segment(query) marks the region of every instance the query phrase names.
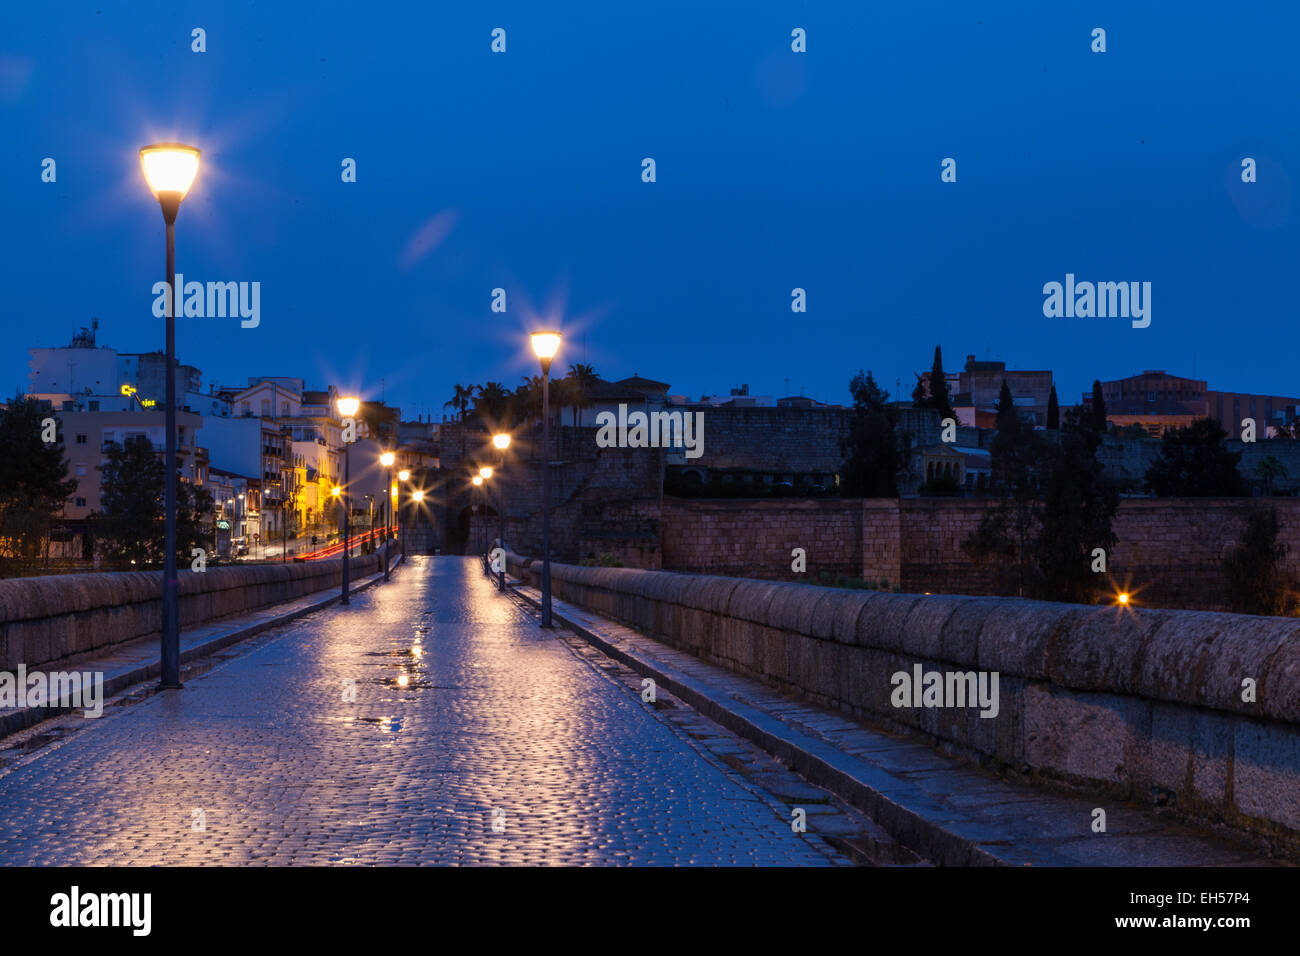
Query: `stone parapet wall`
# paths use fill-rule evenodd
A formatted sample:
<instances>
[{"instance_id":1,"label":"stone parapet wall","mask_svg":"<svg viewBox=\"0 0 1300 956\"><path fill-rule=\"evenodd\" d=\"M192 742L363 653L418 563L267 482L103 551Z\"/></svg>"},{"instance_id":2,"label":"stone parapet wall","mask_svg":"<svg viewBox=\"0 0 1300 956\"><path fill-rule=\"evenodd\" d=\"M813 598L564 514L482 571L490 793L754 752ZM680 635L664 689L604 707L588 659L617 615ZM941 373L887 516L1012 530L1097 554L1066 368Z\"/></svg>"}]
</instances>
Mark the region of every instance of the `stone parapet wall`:
<instances>
[{"instance_id":1,"label":"stone parapet wall","mask_svg":"<svg viewBox=\"0 0 1300 956\"><path fill-rule=\"evenodd\" d=\"M1300 621L1196 611L1122 610L1006 599L876 593L716 576L551 564L556 597L609 617L692 654L814 703L881 726L918 733L952 753L1027 777L1149 805L1157 794L1170 811L1201 822L1224 823L1294 849L1300 845ZM918 664L924 672L998 672L998 714L982 718L975 707L894 707L894 674L911 674ZM534 579L541 565L512 555L510 572ZM1245 681L1254 681L1254 700L1242 700Z\"/></svg>"},{"instance_id":2,"label":"stone parapet wall","mask_svg":"<svg viewBox=\"0 0 1300 956\"><path fill-rule=\"evenodd\" d=\"M161 633L161 596L163 571L89 573L0 580L0 671L12 671L21 663L30 669L56 664L73 656ZM342 559L324 561L211 568L202 573L181 569L178 582L180 625L182 630L298 598L324 589L341 587ZM351 559L352 580L382 569L382 551L370 556Z\"/></svg>"}]
</instances>

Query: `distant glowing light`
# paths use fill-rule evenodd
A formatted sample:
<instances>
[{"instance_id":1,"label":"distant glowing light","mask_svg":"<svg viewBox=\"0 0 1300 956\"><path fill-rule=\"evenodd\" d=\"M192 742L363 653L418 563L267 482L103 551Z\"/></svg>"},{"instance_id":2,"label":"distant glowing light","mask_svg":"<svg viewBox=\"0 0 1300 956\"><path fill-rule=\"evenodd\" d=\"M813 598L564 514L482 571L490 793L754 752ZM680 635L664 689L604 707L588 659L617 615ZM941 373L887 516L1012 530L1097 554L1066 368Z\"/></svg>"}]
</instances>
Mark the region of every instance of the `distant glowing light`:
<instances>
[{"instance_id":1,"label":"distant glowing light","mask_svg":"<svg viewBox=\"0 0 1300 956\"><path fill-rule=\"evenodd\" d=\"M406 687L409 683L409 677L406 675L400 675L397 679L397 684L402 687Z\"/></svg>"},{"instance_id":2,"label":"distant glowing light","mask_svg":"<svg viewBox=\"0 0 1300 956\"><path fill-rule=\"evenodd\" d=\"M353 397L340 397L337 401L337 407L341 416L345 418L354 417L359 409L360 405L360 399Z\"/></svg>"},{"instance_id":3,"label":"distant glowing light","mask_svg":"<svg viewBox=\"0 0 1300 956\"><path fill-rule=\"evenodd\" d=\"M493 443L496 448L504 451L509 447L511 440L511 436L507 433L500 433L493 436Z\"/></svg>"},{"instance_id":4,"label":"distant glowing light","mask_svg":"<svg viewBox=\"0 0 1300 956\"><path fill-rule=\"evenodd\" d=\"M1120 593L1118 596L1118 600L1120 604L1125 605L1129 603L1130 597L1129 593Z\"/></svg>"},{"instance_id":5,"label":"distant glowing light","mask_svg":"<svg viewBox=\"0 0 1300 956\"><path fill-rule=\"evenodd\" d=\"M380 463L385 467L391 467L395 461L395 454L391 452L385 452L380 457Z\"/></svg>"},{"instance_id":6,"label":"distant glowing light","mask_svg":"<svg viewBox=\"0 0 1300 956\"><path fill-rule=\"evenodd\" d=\"M479 474L484 480L491 479L494 469L489 466L485 466L479 469Z\"/></svg>"}]
</instances>

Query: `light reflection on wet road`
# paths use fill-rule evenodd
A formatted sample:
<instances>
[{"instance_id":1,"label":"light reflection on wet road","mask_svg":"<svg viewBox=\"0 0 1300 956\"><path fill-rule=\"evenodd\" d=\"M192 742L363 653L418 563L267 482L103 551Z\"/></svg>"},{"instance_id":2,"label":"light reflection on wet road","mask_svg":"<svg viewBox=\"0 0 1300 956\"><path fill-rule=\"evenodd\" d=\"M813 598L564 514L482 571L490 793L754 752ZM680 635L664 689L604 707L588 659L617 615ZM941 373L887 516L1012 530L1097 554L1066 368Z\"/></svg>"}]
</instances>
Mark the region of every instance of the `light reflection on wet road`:
<instances>
[{"instance_id":1,"label":"light reflection on wet road","mask_svg":"<svg viewBox=\"0 0 1300 956\"><path fill-rule=\"evenodd\" d=\"M705 759L628 689L601 677L482 577L471 559L415 557L388 583L355 596L351 608L335 608L302 619L175 691L126 707L0 775L0 864L499 864L503 863L826 864L828 857L790 829L765 800ZM355 681L355 704L344 700L348 680Z\"/></svg>"}]
</instances>

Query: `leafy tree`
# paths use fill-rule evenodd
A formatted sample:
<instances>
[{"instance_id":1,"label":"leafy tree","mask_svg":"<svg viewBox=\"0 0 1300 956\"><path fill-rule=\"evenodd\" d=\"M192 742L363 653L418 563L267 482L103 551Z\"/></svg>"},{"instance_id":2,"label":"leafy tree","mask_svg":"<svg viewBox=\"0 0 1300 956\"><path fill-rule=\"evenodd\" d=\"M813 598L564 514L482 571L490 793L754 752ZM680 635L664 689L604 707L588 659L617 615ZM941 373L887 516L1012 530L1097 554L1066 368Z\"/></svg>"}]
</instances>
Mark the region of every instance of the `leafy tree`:
<instances>
[{"instance_id":1,"label":"leafy tree","mask_svg":"<svg viewBox=\"0 0 1300 956\"><path fill-rule=\"evenodd\" d=\"M1272 496L1274 489L1274 484L1277 480L1288 476L1288 469L1274 455L1269 454L1256 464L1252 472L1264 496Z\"/></svg>"},{"instance_id":2,"label":"leafy tree","mask_svg":"<svg viewBox=\"0 0 1300 956\"><path fill-rule=\"evenodd\" d=\"M1250 492L1238 469L1241 452L1233 452L1224 445L1227 434L1214 419L1202 418L1185 427L1167 430L1163 435L1160 453L1146 473L1146 490L1162 497L1244 496Z\"/></svg>"},{"instance_id":3,"label":"leafy tree","mask_svg":"<svg viewBox=\"0 0 1300 956\"><path fill-rule=\"evenodd\" d=\"M898 493L898 477L906 461L905 450L897 432L897 414L889 404L889 394L878 386L870 372L864 375L861 371L851 380L850 389L854 404L849 430L841 449L845 457L841 494L847 497L896 497Z\"/></svg>"},{"instance_id":4,"label":"leafy tree","mask_svg":"<svg viewBox=\"0 0 1300 956\"><path fill-rule=\"evenodd\" d=\"M40 555L54 519L77 486L76 480L68 477L61 432L56 430L56 441L49 443L43 442L43 420L53 417L37 400L26 398L20 389L6 407L0 410L0 565L7 574L13 565L34 562Z\"/></svg>"},{"instance_id":5,"label":"leafy tree","mask_svg":"<svg viewBox=\"0 0 1300 956\"><path fill-rule=\"evenodd\" d=\"M1266 505L1254 505L1248 513L1239 541L1226 555L1223 564L1227 586L1226 603L1230 610L1242 613L1280 615L1291 613L1294 603L1292 595L1293 583L1285 573L1283 562L1289 547L1278 540L1280 525L1276 509Z\"/></svg>"},{"instance_id":6,"label":"leafy tree","mask_svg":"<svg viewBox=\"0 0 1300 956\"><path fill-rule=\"evenodd\" d=\"M1037 432L1017 414L1009 389L1004 385L998 404L998 430L991 447L996 504L985 513L978 528L962 543L963 550L980 564L994 567L1003 589L1055 600L1088 602L1096 596L1090 556L1094 548L1111 549L1116 541L1111 525L1119 504L1118 492L1106 479L1096 453L1102 439L1091 416L1073 409L1067 412L1064 427L1054 432Z\"/></svg>"},{"instance_id":7,"label":"leafy tree","mask_svg":"<svg viewBox=\"0 0 1300 956\"><path fill-rule=\"evenodd\" d=\"M1060 413L1058 399L1054 383L1050 391L1047 409L1047 414L1046 427L1050 430L1059 430L1060 426Z\"/></svg>"},{"instance_id":8,"label":"leafy tree","mask_svg":"<svg viewBox=\"0 0 1300 956\"><path fill-rule=\"evenodd\" d=\"M1112 530L1112 523L1119 504L1118 490L1105 478L1103 467L1096 454L1101 438L1090 419L1068 412L1066 426L1059 433L1059 440L1047 446L1044 462L1041 505L1036 515L1038 532L1033 549L1038 576L1038 589L1044 598L1087 603L1095 598L1097 577L1091 569L1093 549L1100 547L1110 552L1117 539Z\"/></svg>"},{"instance_id":9,"label":"leafy tree","mask_svg":"<svg viewBox=\"0 0 1300 956\"><path fill-rule=\"evenodd\" d=\"M1138 423L1131 423L1118 431L1118 438L1138 440L1151 437L1149 430L1143 425Z\"/></svg>"},{"instance_id":10,"label":"leafy tree","mask_svg":"<svg viewBox=\"0 0 1300 956\"><path fill-rule=\"evenodd\" d=\"M1103 396L1101 382L1095 379L1092 388L1091 409L1093 430L1104 434L1108 429L1106 404Z\"/></svg>"},{"instance_id":11,"label":"leafy tree","mask_svg":"<svg viewBox=\"0 0 1300 956\"><path fill-rule=\"evenodd\" d=\"M163 461L147 439L136 439L123 445L113 444L106 453L106 461L101 467L101 510L93 516L96 536L108 561L124 566L134 563L137 567L162 564L165 545L164 505L165 475ZM192 547L206 547L208 535L206 526L212 511L212 493L185 480L178 480L176 535L178 568L188 566Z\"/></svg>"},{"instance_id":12,"label":"leafy tree","mask_svg":"<svg viewBox=\"0 0 1300 956\"><path fill-rule=\"evenodd\" d=\"M996 432L990 447L992 472L991 491L998 503L984 515L978 529L962 544L965 551L980 563L997 562L1004 582L1014 579L1016 593L1023 595L1032 577L1032 535L1040 486L1044 442L1019 413L1008 385L1004 379L997 404Z\"/></svg>"}]
</instances>

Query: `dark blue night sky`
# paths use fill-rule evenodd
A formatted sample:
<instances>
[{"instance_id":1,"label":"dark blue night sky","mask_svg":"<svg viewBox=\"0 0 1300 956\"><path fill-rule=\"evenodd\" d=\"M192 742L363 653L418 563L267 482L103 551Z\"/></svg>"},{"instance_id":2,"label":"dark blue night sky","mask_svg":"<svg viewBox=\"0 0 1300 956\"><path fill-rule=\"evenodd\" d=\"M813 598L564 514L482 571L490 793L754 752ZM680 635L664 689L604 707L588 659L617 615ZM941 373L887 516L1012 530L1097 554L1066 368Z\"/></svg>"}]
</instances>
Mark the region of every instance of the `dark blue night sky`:
<instances>
[{"instance_id":1,"label":"dark blue night sky","mask_svg":"<svg viewBox=\"0 0 1300 956\"><path fill-rule=\"evenodd\" d=\"M0 240L3 391L26 383L27 347L61 345L97 315L101 343L128 352L162 347L162 324L149 310L163 267L163 220L139 173L138 147L175 138L203 148L204 164L178 219L178 269L190 279L261 281L261 326L242 330L237 319L180 319L178 357L224 385L275 373L358 389L401 405L405 414L441 413L454 382L517 381L536 370L522 332L553 317L568 335L560 362L589 361L608 379L641 373L693 397L749 382L753 394L796 392L847 402L847 381L860 366L906 394L940 342L951 370L970 353L1055 372L1062 403L1074 402L1090 383L1156 368L1209 380L1211 388L1294 395L1295 180L1300 176L1298 14L1295 5L960 3L433 3L67 2L0 5ZM1070 272L1082 280L1152 282L1152 326L1139 331L1122 319L1045 319L1042 286ZM808 313L790 313L792 288L807 289ZM1258 183L1239 181L1244 156L1258 161ZM958 182L940 183L942 158L957 159ZM492 288L509 293L506 315L489 311ZM190 52L192 27L206 29L207 53ZM807 30L808 53L790 51L792 28ZM1107 53L1090 52L1092 28L1106 28ZM507 53L490 52L492 28L507 30ZM358 182L341 182L342 158L357 159ZM57 183L41 182L42 158L57 160ZM657 160L657 183L641 182L642 158Z\"/></svg>"}]
</instances>

